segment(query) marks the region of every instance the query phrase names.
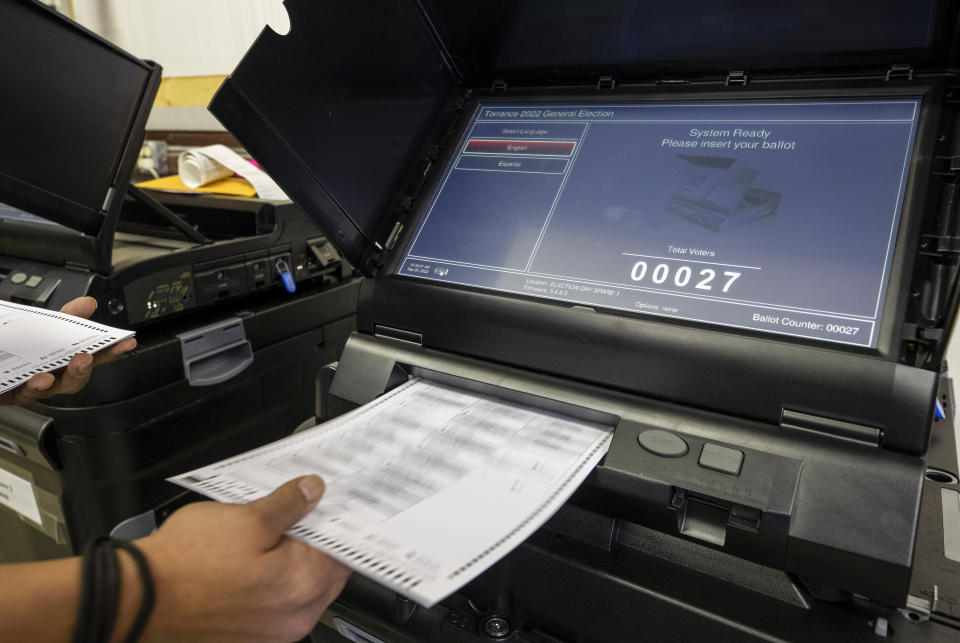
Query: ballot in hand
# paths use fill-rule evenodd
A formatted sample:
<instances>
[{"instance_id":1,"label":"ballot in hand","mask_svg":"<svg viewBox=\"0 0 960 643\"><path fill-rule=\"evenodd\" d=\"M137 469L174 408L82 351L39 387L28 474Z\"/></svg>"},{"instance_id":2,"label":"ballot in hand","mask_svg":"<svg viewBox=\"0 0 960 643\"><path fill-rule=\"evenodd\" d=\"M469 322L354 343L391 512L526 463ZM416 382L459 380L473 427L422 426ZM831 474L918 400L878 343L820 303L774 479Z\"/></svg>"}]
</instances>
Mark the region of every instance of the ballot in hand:
<instances>
[{"instance_id":1,"label":"ballot in hand","mask_svg":"<svg viewBox=\"0 0 960 643\"><path fill-rule=\"evenodd\" d=\"M109 347L92 355L83 353L73 356L67 366L52 373L42 373L35 375L24 384L0 395L0 405L20 405L59 394L70 394L78 392L87 384L94 367L111 361L136 347L136 339L131 337ZM87 319L96 311L97 303L93 297L80 297L69 302L61 308L61 312L74 316Z\"/></svg>"}]
</instances>

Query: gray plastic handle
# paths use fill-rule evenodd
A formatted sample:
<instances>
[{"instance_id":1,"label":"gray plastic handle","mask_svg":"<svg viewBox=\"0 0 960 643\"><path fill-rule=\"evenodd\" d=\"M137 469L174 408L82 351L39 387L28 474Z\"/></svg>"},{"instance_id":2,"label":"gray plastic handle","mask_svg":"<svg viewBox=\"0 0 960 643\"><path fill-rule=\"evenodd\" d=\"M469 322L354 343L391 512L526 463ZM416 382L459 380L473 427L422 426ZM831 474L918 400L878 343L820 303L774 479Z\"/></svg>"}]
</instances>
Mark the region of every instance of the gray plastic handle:
<instances>
[{"instance_id":1,"label":"gray plastic handle","mask_svg":"<svg viewBox=\"0 0 960 643\"><path fill-rule=\"evenodd\" d=\"M242 372L254 362L254 355L252 346L245 336L245 331L242 320L238 318L232 318L177 335L181 343L182 358L185 378L191 386L208 386L225 382Z\"/></svg>"},{"instance_id":2,"label":"gray plastic handle","mask_svg":"<svg viewBox=\"0 0 960 643\"><path fill-rule=\"evenodd\" d=\"M153 509L126 519L117 524L111 531L109 535L113 538L128 540L133 540L147 536L156 531L157 527L155 513Z\"/></svg>"}]
</instances>

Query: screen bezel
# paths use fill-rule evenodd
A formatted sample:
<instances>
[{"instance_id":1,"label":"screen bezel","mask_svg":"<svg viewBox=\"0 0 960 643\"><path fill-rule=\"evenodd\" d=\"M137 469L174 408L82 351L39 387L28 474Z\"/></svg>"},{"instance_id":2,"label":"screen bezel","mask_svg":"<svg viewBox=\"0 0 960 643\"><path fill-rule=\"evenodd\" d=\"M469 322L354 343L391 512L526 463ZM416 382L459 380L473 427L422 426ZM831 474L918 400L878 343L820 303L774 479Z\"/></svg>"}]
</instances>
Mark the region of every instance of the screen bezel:
<instances>
[{"instance_id":1,"label":"screen bezel","mask_svg":"<svg viewBox=\"0 0 960 643\"><path fill-rule=\"evenodd\" d=\"M127 187L131 179L146 131L146 123L161 81L161 67L155 62L139 59L43 4L34 2L24 5L21 10L37 12L45 34L54 42L58 33L67 32L84 39L90 50L103 50L140 73L139 82L125 87L134 105L122 124L122 134L113 153L111 166L103 169L110 183L98 203L79 203L52 190L7 174L0 174L0 200L14 207L62 226L56 229L41 223L8 220L3 223L0 252L15 257L48 262L77 264L106 275L112 270L112 241Z\"/></svg>"},{"instance_id":2,"label":"screen bezel","mask_svg":"<svg viewBox=\"0 0 960 643\"><path fill-rule=\"evenodd\" d=\"M520 64L505 53L502 41L505 33L524 29L512 19L519 3L514 0L500 0L490 3L456 3L422 0L442 40L446 44L468 82L480 87L496 77L514 85L523 82L546 82L561 84L595 81L598 71L620 78L682 78L694 74L714 75L720 70L769 70L886 68L892 62L912 62L916 65L948 66L958 58L958 50L954 44L958 31L957 4L939 0L935 3L929 43L896 49L884 48L882 38L875 48L830 51L811 43L809 48L786 54L759 53L748 43L741 43L737 55L709 56L694 40L682 56L640 55L630 60L604 61L601 49L605 41L616 40L620 20L611 20L607 29L600 28L584 45L533 66ZM573 0L561 0L543 8L538 12L548 21L552 15L563 15L570 7L583 5ZM644 11L644 17L655 28L674 31L679 23L658 19L657 12ZM789 6L767 6L766 17L776 21L790 10ZM834 27L839 23L836 11L832 9L825 26ZM742 6L740 14L757 14L756 7ZM873 5L871 12L879 16L884 9ZM611 11L610 6L602 6L597 12ZM626 11L632 3L623 3L621 10ZM816 44L816 30L809 40Z\"/></svg>"},{"instance_id":3,"label":"screen bezel","mask_svg":"<svg viewBox=\"0 0 960 643\"><path fill-rule=\"evenodd\" d=\"M528 104L545 105L553 103L624 104L651 102L708 102L764 100L860 100L902 98L917 98L921 101L910 165L904 190L899 229L896 237L883 307L877 321L876 347L865 347L800 337L608 308L594 308L599 314L687 327L843 352L871 355L895 362L900 356L901 328L906 318L917 245L930 192L929 178L940 108L941 84L931 83L892 86L875 82L863 82L858 84L820 83L800 89L793 87L739 87L734 89L665 91L660 87L622 89L614 95L572 91L544 93L536 89L512 91L508 94L476 93L465 103L459 120L447 138L451 142L435 165L436 170L424 186L413 214L408 220L400 241L386 257L380 275L456 290L484 293L505 298L563 308L585 307L571 302L403 275L396 272L407 253L415 235L437 192L448 165L452 160L479 104Z\"/></svg>"}]
</instances>

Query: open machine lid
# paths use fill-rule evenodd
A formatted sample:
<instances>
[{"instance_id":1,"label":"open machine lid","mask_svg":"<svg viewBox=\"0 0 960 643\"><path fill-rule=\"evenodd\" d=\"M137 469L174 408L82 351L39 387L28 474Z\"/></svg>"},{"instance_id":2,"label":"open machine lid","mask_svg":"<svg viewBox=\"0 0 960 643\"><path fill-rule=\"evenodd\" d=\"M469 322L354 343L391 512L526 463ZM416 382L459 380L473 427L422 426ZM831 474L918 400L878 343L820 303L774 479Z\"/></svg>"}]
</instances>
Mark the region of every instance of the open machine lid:
<instances>
[{"instance_id":1,"label":"open machine lid","mask_svg":"<svg viewBox=\"0 0 960 643\"><path fill-rule=\"evenodd\" d=\"M134 57L40 3L29 0L16 0L0 4L0 57L7 62L0 67L0 83L5 93L0 105L0 202L23 212L14 216L10 207L0 213L0 252L21 256L34 250L31 258L54 261L65 259L104 271L109 270L109 248L119 210L143 140L147 116L160 81L160 66ZM36 240L55 239L58 251L37 257ZM24 212L52 223L46 223L24 216Z\"/></svg>"},{"instance_id":2,"label":"open machine lid","mask_svg":"<svg viewBox=\"0 0 960 643\"><path fill-rule=\"evenodd\" d=\"M939 114L947 112L943 88L956 55L956 2L887 0L863 16L853 2L817 2L799 9L784 3L738 2L689 12L625 1L586 5L572 0L480 3L403 0L393 3L286 0L292 31L283 37L266 29L215 98L210 107L363 275L394 276L370 281L361 304L360 328L389 327L422 338L424 345L554 373L571 374L649 395L776 422L784 409L871 426L887 448L920 454L926 445L925 421L932 412L941 340L916 361L901 352L902 345L947 335L956 306L946 292L953 256L921 257L920 242L939 217L931 177L943 163L947 136L937 138ZM791 168L768 166L760 155L739 159L732 149L683 146L691 128L709 129L717 118L730 121L730 136L707 132L717 145L730 143L738 116L719 114L732 109L758 109L748 120L780 150L801 139L770 123L810 119L809 110L855 110L816 116L831 123L896 121L896 137L883 150L843 155L844 171L862 178L874 156L885 160L884 235L864 246L857 235L839 236L866 253L871 292L858 302L846 301L840 287L828 310L868 319L865 326L796 316L801 307L816 316L823 301L781 301L782 297L804 297L785 278L776 294L745 291L758 283L736 266L713 267L723 252L708 245L674 265L666 248L617 248L620 280L659 287L668 279L677 289L711 286L710 311L669 311L651 300L671 321L616 311L606 290L587 296L538 292L536 288L567 290L562 284L516 284L475 256L489 235L459 233L463 250L440 266L424 234L446 239L441 220L422 225L434 200L453 195L450 220L484 214L457 200L458 187L440 185L458 164L467 171L511 170L511 181L528 181L517 169L535 169L540 183L561 180L577 154L600 140L581 136L585 121L606 122L637 103L640 111L674 102L674 113L715 104L703 125L674 123L643 146L669 159L670 180L651 182L664 225L695 229L704 237L758 235L774 213L794 206L803 188L790 188ZM930 322L905 314L912 276L925 260L942 273ZM737 296L791 308L790 315L752 310L747 321L721 319L722 296ZM649 223L629 205L602 209L593 219L615 239L617 226L640 229ZM544 134L519 131L540 117L522 111L573 109L575 117L553 114ZM730 394L735 366L764 393L761 401L748 384L740 394ZM471 194L516 201L528 195L473 186ZM573 241L555 262L590 259ZM591 264L575 276L610 282L600 264ZM490 219L504 234L523 217L495 215ZM515 274L533 270L529 251L508 266ZM743 266L789 271L789 259ZM774 338L771 329L787 318L801 324ZM491 252L520 251L514 234ZM464 277L457 262L478 264L476 276ZM835 144L825 129L818 138L821 151ZM567 239L596 242L573 227ZM536 248L540 226L533 224L529 247ZM608 127L614 148L627 140ZM804 167L831 179L815 160ZM479 108L505 111L477 120ZM437 311L461 312L457 325ZM907 225L897 230L901 202ZM627 361L637 367L609 375ZM742 18L742 28L731 28L732 15ZM556 193L546 189L545 212ZM687 371L706 374L699 384ZM505 149L513 141L530 149Z\"/></svg>"},{"instance_id":3,"label":"open machine lid","mask_svg":"<svg viewBox=\"0 0 960 643\"><path fill-rule=\"evenodd\" d=\"M403 212L411 206L423 176L436 157L430 152L462 102L464 89L528 82L546 89L607 79L688 82L699 74L712 77L737 69L783 69L795 74L904 62L918 69L925 65L941 70L958 59L956 3L943 0L886 0L867 11L855 0L807 3L801 7L792 2L722 2L694 8L681 4L657 6L635 0L583 3L576 0L499 0L489 3L404 0L395 3L286 0L292 30L282 37L267 27L211 102L210 111L244 144L362 274L373 275L385 247L394 240Z\"/></svg>"},{"instance_id":4,"label":"open machine lid","mask_svg":"<svg viewBox=\"0 0 960 643\"><path fill-rule=\"evenodd\" d=\"M383 232L390 210L400 207L399 190L415 167L442 111L451 111L448 101L455 97L459 84L452 64L432 31L430 21L416 1L386 3L365 0L354 2L286 2L292 30L283 37L266 28L211 102L210 109L272 175L358 270L371 275L389 231Z\"/></svg>"},{"instance_id":5,"label":"open machine lid","mask_svg":"<svg viewBox=\"0 0 960 643\"><path fill-rule=\"evenodd\" d=\"M573 0L497 0L481 3L423 0L442 39L455 57L469 85L499 78L509 83L540 83L595 82L599 73L629 80L644 76L665 79L717 74L731 70L782 70L795 75L798 70L822 70L887 65L893 61L941 68L957 61L957 3L943 0L883 0L866 5L856 0L819 1L799 3L788 0L723 0L707 3L608 0L586 3Z\"/></svg>"}]
</instances>

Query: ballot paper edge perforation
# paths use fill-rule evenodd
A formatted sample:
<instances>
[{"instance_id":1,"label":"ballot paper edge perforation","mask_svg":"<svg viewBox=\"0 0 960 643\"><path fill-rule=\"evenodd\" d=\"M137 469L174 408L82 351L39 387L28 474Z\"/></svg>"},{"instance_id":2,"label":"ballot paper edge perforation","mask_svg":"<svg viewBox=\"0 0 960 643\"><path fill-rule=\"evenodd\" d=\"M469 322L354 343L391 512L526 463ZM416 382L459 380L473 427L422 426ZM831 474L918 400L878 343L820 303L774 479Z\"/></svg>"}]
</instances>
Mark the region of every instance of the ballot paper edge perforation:
<instances>
[{"instance_id":1,"label":"ballot paper edge perforation","mask_svg":"<svg viewBox=\"0 0 960 643\"><path fill-rule=\"evenodd\" d=\"M93 330L102 331L110 329L110 327L69 315L55 311L51 311L31 306L20 305L4 301L0 301L0 307L8 308L21 311L27 310L32 314L50 317L78 326L84 327Z\"/></svg>"},{"instance_id":2,"label":"ballot paper edge perforation","mask_svg":"<svg viewBox=\"0 0 960 643\"><path fill-rule=\"evenodd\" d=\"M0 309L7 309L27 314L52 318L60 322L94 331L106 335L88 343L66 355L52 360L36 361L28 360L30 369L18 373L0 381L0 395L24 383L35 375L65 367L75 355L87 352L95 352L134 335L133 331L126 331L87 320L56 311L51 311L31 306L16 304L12 302L0 301Z\"/></svg>"}]
</instances>

